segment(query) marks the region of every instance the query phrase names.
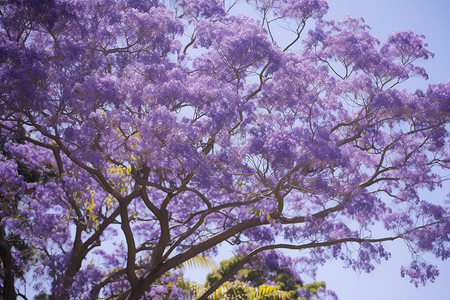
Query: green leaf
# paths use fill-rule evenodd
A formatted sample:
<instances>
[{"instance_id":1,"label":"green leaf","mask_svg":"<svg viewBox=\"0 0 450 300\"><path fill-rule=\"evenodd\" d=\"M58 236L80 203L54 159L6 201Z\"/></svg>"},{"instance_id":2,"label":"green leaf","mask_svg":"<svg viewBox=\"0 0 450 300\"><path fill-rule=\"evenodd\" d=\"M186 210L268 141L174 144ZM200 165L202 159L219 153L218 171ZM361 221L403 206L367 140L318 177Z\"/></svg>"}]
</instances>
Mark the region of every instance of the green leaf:
<instances>
[{"instance_id":1,"label":"green leaf","mask_svg":"<svg viewBox=\"0 0 450 300\"><path fill-rule=\"evenodd\" d=\"M201 255L197 255L188 260L181 265L180 266L181 268L185 267L185 265L189 268L198 268L209 269L213 269L218 268L216 264L211 258L202 256Z\"/></svg>"}]
</instances>

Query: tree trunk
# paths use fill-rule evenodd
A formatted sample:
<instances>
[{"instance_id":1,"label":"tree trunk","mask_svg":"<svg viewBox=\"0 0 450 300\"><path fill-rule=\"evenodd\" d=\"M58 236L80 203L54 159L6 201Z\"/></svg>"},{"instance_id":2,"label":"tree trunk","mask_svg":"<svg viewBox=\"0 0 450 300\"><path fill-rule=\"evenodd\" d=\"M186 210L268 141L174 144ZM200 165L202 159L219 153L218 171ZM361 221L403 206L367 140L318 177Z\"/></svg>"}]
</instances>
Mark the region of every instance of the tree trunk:
<instances>
[{"instance_id":1,"label":"tree trunk","mask_svg":"<svg viewBox=\"0 0 450 300\"><path fill-rule=\"evenodd\" d=\"M17 299L17 295L15 290L14 281L15 280L13 266L13 262L11 252L11 248L9 242L3 238L3 233L0 242L0 257L2 261L4 270L3 287L2 294L2 298L6 300L13 300Z\"/></svg>"}]
</instances>

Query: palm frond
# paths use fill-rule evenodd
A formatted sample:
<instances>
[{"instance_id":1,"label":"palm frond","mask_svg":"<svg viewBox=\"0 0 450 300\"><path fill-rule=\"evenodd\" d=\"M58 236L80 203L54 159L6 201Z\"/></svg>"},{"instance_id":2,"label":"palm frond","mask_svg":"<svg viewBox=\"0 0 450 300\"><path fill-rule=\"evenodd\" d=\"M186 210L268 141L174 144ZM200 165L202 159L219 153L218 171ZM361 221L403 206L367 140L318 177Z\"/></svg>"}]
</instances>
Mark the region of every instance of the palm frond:
<instances>
[{"instance_id":1,"label":"palm frond","mask_svg":"<svg viewBox=\"0 0 450 300\"><path fill-rule=\"evenodd\" d=\"M291 296L289 292L285 291L279 290L279 287L275 285L267 285L263 284L255 288L254 289L248 296L250 300L257 299L267 299L269 298L274 299L289 300Z\"/></svg>"},{"instance_id":2,"label":"palm frond","mask_svg":"<svg viewBox=\"0 0 450 300\"><path fill-rule=\"evenodd\" d=\"M216 264L211 258L199 255L197 255L186 261L182 264L180 265L181 269L185 267L192 268L214 269L218 267Z\"/></svg>"},{"instance_id":3,"label":"palm frond","mask_svg":"<svg viewBox=\"0 0 450 300\"><path fill-rule=\"evenodd\" d=\"M247 294L251 293L251 292L254 288L250 286L244 282L237 280L233 281L235 282L226 282L221 285L218 289L214 291L210 297L210 299L230 299L230 294L233 295L233 299L244 299L237 296L240 295L244 296Z\"/></svg>"}]
</instances>

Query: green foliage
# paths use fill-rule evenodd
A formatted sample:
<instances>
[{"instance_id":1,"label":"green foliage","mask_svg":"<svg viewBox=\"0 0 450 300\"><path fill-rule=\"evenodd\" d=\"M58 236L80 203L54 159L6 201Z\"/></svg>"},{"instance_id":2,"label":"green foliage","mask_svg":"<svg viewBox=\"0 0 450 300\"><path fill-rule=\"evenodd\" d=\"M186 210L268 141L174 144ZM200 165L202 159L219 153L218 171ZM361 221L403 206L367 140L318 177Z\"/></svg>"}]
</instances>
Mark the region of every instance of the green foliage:
<instances>
[{"instance_id":1,"label":"green foliage","mask_svg":"<svg viewBox=\"0 0 450 300\"><path fill-rule=\"evenodd\" d=\"M286 300L291 299L292 295L286 291L280 290L280 286L276 285L268 285L264 284L256 287L249 285L239 280L235 280L226 282L219 287L212 295L209 299L220 300L224 299L241 300Z\"/></svg>"},{"instance_id":2,"label":"green foliage","mask_svg":"<svg viewBox=\"0 0 450 300\"><path fill-rule=\"evenodd\" d=\"M319 282L315 282L307 284L306 284L302 287L306 289L306 290L315 294L318 292L319 288L326 288L326 283L323 281Z\"/></svg>"},{"instance_id":3,"label":"green foliage","mask_svg":"<svg viewBox=\"0 0 450 300\"><path fill-rule=\"evenodd\" d=\"M241 280L234 279L224 283L214 292L210 298L215 300L228 299L238 300L240 299L251 300L255 299L260 300L277 300L298 299L307 300L307 298L299 298L297 290L302 287L314 294L317 293L320 287L326 288L326 285L324 281L304 284L293 276L288 269L278 268L275 272L269 272L250 267L246 267L239 270L237 274ZM220 268L217 268L212 272L207 275L206 287L211 286L218 281L239 262L239 256L235 256L228 260L223 260L220 264ZM269 280L274 282L274 285L270 285L264 284Z\"/></svg>"},{"instance_id":4,"label":"green foliage","mask_svg":"<svg viewBox=\"0 0 450 300\"><path fill-rule=\"evenodd\" d=\"M197 255L183 263L183 264L179 266L182 268L186 267L191 268L196 268L211 269L215 269L217 268L215 262L211 259L207 257L199 255Z\"/></svg>"},{"instance_id":5,"label":"green foliage","mask_svg":"<svg viewBox=\"0 0 450 300\"><path fill-rule=\"evenodd\" d=\"M49 297L46 293L42 292L38 294L39 295L34 296L33 300L48 300L49 298Z\"/></svg>"},{"instance_id":6,"label":"green foliage","mask_svg":"<svg viewBox=\"0 0 450 300\"><path fill-rule=\"evenodd\" d=\"M209 297L215 300L227 299L244 300L248 299L247 295L253 292L252 287L238 280L231 282L226 282L219 287L212 295L213 296Z\"/></svg>"},{"instance_id":7,"label":"green foliage","mask_svg":"<svg viewBox=\"0 0 450 300\"><path fill-rule=\"evenodd\" d=\"M285 300L292 299L292 294L287 291L282 290L280 285L266 285L264 284L254 288L254 292L249 295L248 299L258 299L262 300L266 299L281 300Z\"/></svg>"}]
</instances>

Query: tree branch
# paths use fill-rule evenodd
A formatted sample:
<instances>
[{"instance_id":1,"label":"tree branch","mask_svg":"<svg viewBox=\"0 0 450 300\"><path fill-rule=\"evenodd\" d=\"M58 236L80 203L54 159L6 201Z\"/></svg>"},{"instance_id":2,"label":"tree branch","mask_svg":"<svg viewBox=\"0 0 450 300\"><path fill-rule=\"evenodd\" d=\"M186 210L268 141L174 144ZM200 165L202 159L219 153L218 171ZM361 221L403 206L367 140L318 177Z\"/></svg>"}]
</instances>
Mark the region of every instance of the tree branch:
<instances>
[{"instance_id":1,"label":"tree branch","mask_svg":"<svg viewBox=\"0 0 450 300\"><path fill-rule=\"evenodd\" d=\"M207 297L220 287L221 285L227 281L248 263L254 256L263 251L275 249L283 249L300 250L307 249L330 246L338 244L353 242L358 243L368 242L373 243L388 241L392 241L401 237L399 236L393 236L395 237L390 237L375 239L351 238L340 239L336 240L332 240L325 242L313 242L306 244L301 245L283 244L278 244L262 246L255 249L241 259L231 270L221 276L223 277L215 283L201 296L196 300L207 300Z\"/></svg>"}]
</instances>

